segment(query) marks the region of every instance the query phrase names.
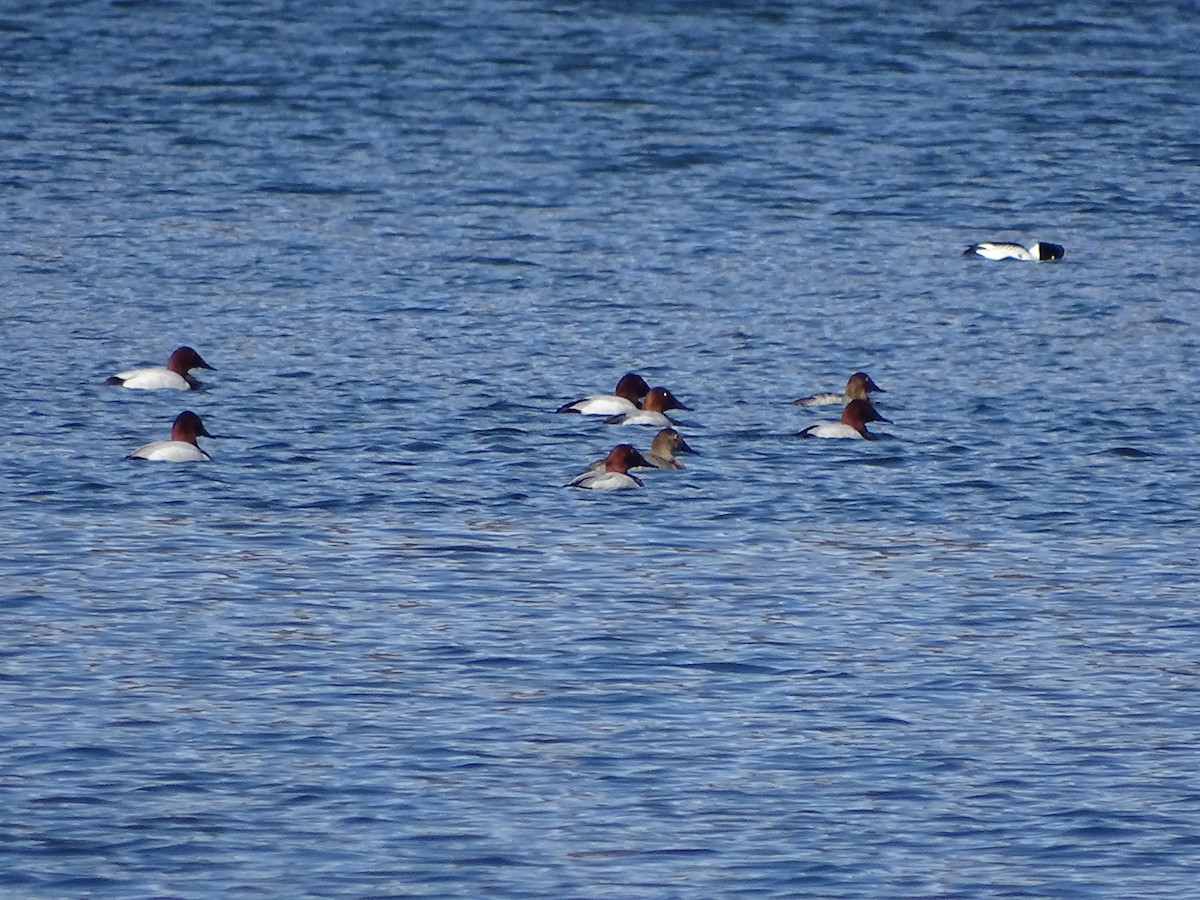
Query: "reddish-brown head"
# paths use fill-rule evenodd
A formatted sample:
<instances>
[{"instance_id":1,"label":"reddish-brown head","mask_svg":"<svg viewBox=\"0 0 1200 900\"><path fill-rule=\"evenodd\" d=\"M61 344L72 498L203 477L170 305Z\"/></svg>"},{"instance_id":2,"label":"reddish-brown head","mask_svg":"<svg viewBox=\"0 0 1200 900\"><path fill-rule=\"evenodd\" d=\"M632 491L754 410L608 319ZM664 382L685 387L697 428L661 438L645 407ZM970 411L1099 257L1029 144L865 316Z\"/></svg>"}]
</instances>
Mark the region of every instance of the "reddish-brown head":
<instances>
[{"instance_id":1,"label":"reddish-brown head","mask_svg":"<svg viewBox=\"0 0 1200 900\"><path fill-rule=\"evenodd\" d=\"M648 393L650 389L647 383L641 376L631 372L623 376L619 381L614 391L615 396L621 397L636 404Z\"/></svg>"},{"instance_id":2,"label":"reddish-brown head","mask_svg":"<svg viewBox=\"0 0 1200 900\"><path fill-rule=\"evenodd\" d=\"M649 391L642 403L642 408L647 411L663 413L673 409L690 409L681 402L667 389L663 387L655 387Z\"/></svg>"},{"instance_id":3,"label":"reddish-brown head","mask_svg":"<svg viewBox=\"0 0 1200 900\"><path fill-rule=\"evenodd\" d=\"M651 467L636 448L628 444L621 444L614 447L605 459L605 470L610 472L627 473L629 468L637 466Z\"/></svg>"},{"instance_id":4,"label":"reddish-brown head","mask_svg":"<svg viewBox=\"0 0 1200 900\"><path fill-rule=\"evenodd\" d=\"M870 401L861 399L856 399L849 402L844 409L840 421L864 433L867 423L874 422L892 423L891 421L881 416Z\"/></svg>"},{"instance_id":5,"label":"reddish-brown head","mask_svg":"<svg viewBox=\"0 0 1200 900\"><path fill-rule=\"evenodd\" d=\"M207 364L193 348L186 346L181 346L174 351L168 359L166 368L185 377L191 369L198 368L216 370L211 365Z\"/></svg>"},{"instance_id":6,"label":"reddish-brown head","mask_svg":"<svg viewBox=\"0 0 1200 900\"><path fill-rule=\"evenodd\" d=\"M201 436L212 437L206 430L199 416L195 413L189 410L180 413L173 422L171 440L196 444L196 437Z\"/></svg>"}]
</instances>

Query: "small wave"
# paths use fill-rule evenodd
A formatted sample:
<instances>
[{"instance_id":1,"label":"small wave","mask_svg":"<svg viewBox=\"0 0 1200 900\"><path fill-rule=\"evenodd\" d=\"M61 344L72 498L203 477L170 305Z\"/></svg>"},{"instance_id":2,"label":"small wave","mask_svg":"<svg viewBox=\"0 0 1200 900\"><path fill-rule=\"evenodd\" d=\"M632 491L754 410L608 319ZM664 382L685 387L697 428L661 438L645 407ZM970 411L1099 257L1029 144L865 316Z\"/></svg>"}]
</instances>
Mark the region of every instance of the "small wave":
<instances>
[{"instance_id":1,"label":"small wave","mask_svg":"<svg viewBox=\"0 0 1200 900\"><path fill-rule=\"evenodd\" d=\"M1132 447L1120 446L1097 452L1096 456L1113 456L1121 458L1136 459L1147 459L1154 458L1158 455Z\"/></svg>"}]
</instances>

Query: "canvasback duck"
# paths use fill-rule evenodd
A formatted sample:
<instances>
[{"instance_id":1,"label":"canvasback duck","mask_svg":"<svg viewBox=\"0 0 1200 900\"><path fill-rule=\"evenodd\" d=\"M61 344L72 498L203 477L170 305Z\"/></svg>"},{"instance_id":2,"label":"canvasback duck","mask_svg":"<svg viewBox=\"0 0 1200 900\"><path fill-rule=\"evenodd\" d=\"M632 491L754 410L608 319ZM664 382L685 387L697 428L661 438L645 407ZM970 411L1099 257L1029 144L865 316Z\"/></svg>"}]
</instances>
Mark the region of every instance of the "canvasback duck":
<instances>
[{"instance_id":1,"label":"canvasback duck","mask_svg":"<svg viewBox=\"0 0 1200 900\"><path fill-rule=\"evenodd\" d=\"M174 351L168 359L165 367L147 367L120 372L106 380L105 385L137 389L167 389L190 390L200 388L200 383L189 374L191 369L200 368L216 371L214 367L206 363L195 350L187 346L181 346Z\"/></svg>"},{"instance_id":2,"label":"canvasback duck","mask_svg":"<svg viewBox=\"0 0 1200 900\"><path fill-rule=\"evenodd\" d=\"M853 374L848 380L844 393L820 393L795 400L792 404L804 407L847 404L854 399L868 400L870 392L887 393L873 381L868 374L860 371Z\"/></svg>"},{"instance_id":3,"label":"canvasback duck","mask_svg":"<svg viewBox=\"0 0 1200 900\"><path fill-rule=\"evenodd\" d=\"M650 451L642 455L648 465L630 467L635 468L670 469L681 470L686 467L676 459L676 453L699 455L674 428L664 428L657 433L651 444ZM588 468L592 470L604 470L606 460L597 460Z\"/></svg>"},{"instance_id":4,"label":"canvasback duck","mask_svg":"<svg viewBox=\"0 0 1200 900\"><path fill-rule=\"evenodd\" d=\"M170 440L155 441L135 449L125 458L175 462L194 461L211 461L210 455L199 447L196 440L198 436L213 437L206 430L199 416L190 410L179 414L173 422Z\"/></svg>"},{"instance_id":5,"label":"canvasback duck","mask_svg":"<svg viewBox=\"0 0 1200 900\"><path fill-rule=\"evenodd\" d=\"M972 245L965 250L963 255L971 255L993 260L1013 259L1027 261L1049 261L1063 258L1065 251L1061 245L1045 242L1037 242L1028 247L1016 243L1004 242L981 242Z\"/></svg>"},{"instance_id":6,"label":"canvasback duck","mask_svg":"<svg viewBox=\"0 0 1200 900\"><path fill-rule=\"evenodd\" d=\"M661 428L671 427L673 423L665 414L669 409L690 409L681 402L667 388L657 387L650 390L643 399L641 409L626 412L606 418L606 424L615 425L651 425Z\"/></svg>"},{"instance_id":7,"label":"canvasback duck","mask_svg":"<svg viewBox=\"0 0 1200 900\"><path fill-rule=\"evenodd\" d=\"M623 376L617 384L613 394L605 395L593 395L565 404L557 409L556 413L580 413L586 415L603 415L610 416L638 409L641 400L650 390L649 385L640 375L630 372Z\"/></svg>"},{"instance_id":8,"label":"canvasback duck","mask_svg":"<svg viewBox=\"0 0 1200 900\"><path fill-rule=\"evenodd\" d=\"M628 469L636 467L649 467L647 460L630 444L620 444L613 448L604 461L603 469L588 469L563 486L593 490L614 490L643 487L643 481L629 474Z\"/></svg>"},{"instance_id":9,"label":"canvasback duck","mask_svg":"<svg viewBox=\"0 0 1200 900\"><path fill-rule=\"evenodd\" d=\"M866 425L870 422L881 422L891 424L891 421L879 415L869 400L856 399L849 402L843 411L839 422L826 422L807 427L797 434L801 437L832 438L845 438L873 440L878 437L867 430Z\"/></svg>"}]
</instances>

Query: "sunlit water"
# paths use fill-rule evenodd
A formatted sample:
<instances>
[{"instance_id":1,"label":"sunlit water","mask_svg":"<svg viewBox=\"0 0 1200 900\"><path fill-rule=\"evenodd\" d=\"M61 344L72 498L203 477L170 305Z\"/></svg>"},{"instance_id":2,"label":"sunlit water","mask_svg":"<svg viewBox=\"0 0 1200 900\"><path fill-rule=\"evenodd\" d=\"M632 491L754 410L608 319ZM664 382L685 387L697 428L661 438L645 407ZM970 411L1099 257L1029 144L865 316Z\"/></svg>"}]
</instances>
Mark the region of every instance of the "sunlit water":
<instances>
[{"instance_id":1,"label":"sunlit water","mask_svg":"<svg viewBox=\"0 0 1200 900\"><path fill-rule=\"evenodd\" d=\"M935 897L1181 897L1200 877L1197 399L1200 155L1200 17L1189 5L925 6L680 3L86 4L0 14L1 189L0 342L5 469L0 495L4 635L0 680L0 889L6 896ZM638 491L594 496L560 486L619 440L646 446L653 432L551 413L561 402L610 387L633 369L688 403L677 427L701 454ZM839 387L859 368L884 386L879 442L799 441L794 432L838 411L797 409L792 398ZM198 394L103 388L112 371L164 359L186 342L217 367ZM175 466L123 460L188 407L204 416L213 463ZM978 239L1053 240L1068 248L1059 264L964 260L961 249Z\"/></svg>"}]
</instances>

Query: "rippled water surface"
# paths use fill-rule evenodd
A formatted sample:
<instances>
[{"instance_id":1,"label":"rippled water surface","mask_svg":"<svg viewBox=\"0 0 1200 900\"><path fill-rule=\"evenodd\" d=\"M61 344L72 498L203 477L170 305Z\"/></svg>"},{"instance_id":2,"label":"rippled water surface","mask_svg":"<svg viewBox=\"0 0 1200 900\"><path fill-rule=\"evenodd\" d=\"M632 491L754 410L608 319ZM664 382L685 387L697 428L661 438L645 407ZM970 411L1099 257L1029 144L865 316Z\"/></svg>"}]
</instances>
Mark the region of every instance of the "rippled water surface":
<instances>
[{"instance_id":1,"label":"rippled water surface","mask_svg":"<svg viewBox=\"0 0 1200 900\"><path fill-rule=\"evenodd\" d=\"M823 3L362 2L335 5L125 2L8 6L0 16L0 233L0 368L5 467L0 490L0 885L5 896L909 897L1184 897L1200 879L1197 399L1200 155L1200 13L1186 3L1052 5ZM607 389L632 369L686 401L677 426L699 454L683 472L648 473L645 490L594 496L560 486L619 440L646 446L653 431L551 412L564 401ZM792 398L841 385L858 368L883 385L878 442L799 441L794 432L837 411L796 408ZM105 377L189 343L216 367L196 394L106 389ZM189 407L205 418L212 463L174 466L123 460ZM1058 264L992 263L959 255L981 239L1052 240L1068 248Z\"/></svg>"}]
</instances>

